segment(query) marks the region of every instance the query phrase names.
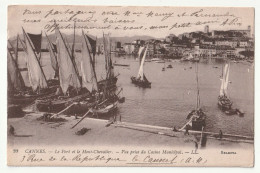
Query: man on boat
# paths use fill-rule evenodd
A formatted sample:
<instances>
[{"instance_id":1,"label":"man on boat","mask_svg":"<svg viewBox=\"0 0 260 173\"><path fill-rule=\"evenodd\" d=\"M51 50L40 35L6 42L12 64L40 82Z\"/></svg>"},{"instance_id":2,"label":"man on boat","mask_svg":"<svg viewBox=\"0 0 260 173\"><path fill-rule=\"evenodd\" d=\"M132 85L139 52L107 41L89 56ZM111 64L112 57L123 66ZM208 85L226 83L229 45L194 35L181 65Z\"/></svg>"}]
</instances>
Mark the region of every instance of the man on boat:
<instances>
[{"instance_id":1,"label":"man on boat","mask_svg":"<svg viewBox=\"0 0 260 173\"><path fill-rule=\"evenodd\" d=\"M55 93L56 96L62 95L62 91L60 87L58 87Z\"/></svg>"},{"instance_id":2,"label":"man on boat","mask_svg":"<svg viewBox=\"0 0 260 173\"><path fill-rule=\"evenodd\" d=\"M188 123L185 128L185 132L184 135L189 135L189 131L191 127L190 126Z\"/></svg>"}]
</instances>

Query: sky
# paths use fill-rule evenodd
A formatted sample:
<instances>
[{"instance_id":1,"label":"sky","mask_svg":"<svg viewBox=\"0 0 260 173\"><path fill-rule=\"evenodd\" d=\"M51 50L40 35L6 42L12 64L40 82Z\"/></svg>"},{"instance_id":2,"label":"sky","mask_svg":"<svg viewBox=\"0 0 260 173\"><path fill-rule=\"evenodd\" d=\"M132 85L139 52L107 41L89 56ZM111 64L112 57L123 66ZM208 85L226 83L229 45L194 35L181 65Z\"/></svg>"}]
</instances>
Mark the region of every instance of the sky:
<instances>
[{"instance_id":1,"label":"sky","mask_svg":"<svg viewBox=\"0 0 260 173\"><path fill-rule=\"evenodd\" d=\"M90 6L9 6L8 11L8 36L9 38L22 33L22 26L27 32L37 34L37 33L46 32L50 34L54 32L54 20L59 27L62 33L73 34L74 20L76 20L77 34L81 34L82 27L85 32L96 36L101 37L103 33L109 33L114 37L143 35L152 36L156 38L163 38L170 34L178 35L185 32L200 31L204 31L205 25L208 25L210 31L215 30L246 29L249 24L252 29L252 34L254 31L254 8L225 8L187 7L134 7Z\"/></svg>"}]
</instances>

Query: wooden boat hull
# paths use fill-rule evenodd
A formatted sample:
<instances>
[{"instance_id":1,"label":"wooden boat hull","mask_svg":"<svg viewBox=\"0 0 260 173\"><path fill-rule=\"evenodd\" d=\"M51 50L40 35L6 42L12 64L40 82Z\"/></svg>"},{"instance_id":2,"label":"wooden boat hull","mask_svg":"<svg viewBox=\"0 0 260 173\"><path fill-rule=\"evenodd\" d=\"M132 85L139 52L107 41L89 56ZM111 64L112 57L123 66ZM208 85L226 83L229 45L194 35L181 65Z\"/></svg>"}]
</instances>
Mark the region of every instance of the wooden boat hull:
<instances>
[{"instance_id":1,"label":"wooden boat hull","mask_svg":"<svg viewBox=\"0 0 260 173\"><path fill-rule=\"evenodd\" d=\"M78 104L76 104L70 109L67 112L83 113L87 111L88 109L88 108L87 104L81 104L79 103L87 99L90 95L88 94L81 94L83 95L79 95L72 97L59 97L57 96L40 99L36 100L35 103L37 110L41 112L46 112L57 113L63 110L67 107L76 102L78 102Z\"/></svg>"},{"instance_id":2,"label":"wooden boat hull","mask_svg":"<svg viewBox=\"0 0 260 173\"><path fill-rule=\"evenodd\" d=\"M223 111L227 111L231 109L232 107L232 103L229 99L229 101L225 103L219 98L218 99L218 107Z\"/></svg>"},{"instance_id":3,"label":"wooden boat hull","mask_svg":"<svg viewBox=\"0 0 260 173\"><path fill-rule=\"evenodd\" d=\"M116 84L118 79L117 77L114 77L108 80L105 79L98 82L98 88L102 91L107 84L108 89L112 88L116 88Z\"/></svg>"},{"instance_id":4,"label":"wooden boat hull","mask_svg":"<svg viewBox=\"0 0 260 173\"><path fill-rule=\"evenodd\" d=\"M44 97L50 95L54 95L55 92L59 86L53 86L49 88L44 90L42 93L38 94L32 94L16 95L8 96L8 104L20 105L25 106L33 103L36 99Z\"/></svg>"},{"instance_id":5,"label":"wooden boat hull","mask_svg":"<svg viewBox=\"0 0 260 173\"><path fill-rule=\"evenodd\" d=\"M112 65L117 66L129 67L131 65L127 64L119 64L115 63Z\"/></svg>"},{"instance_id":6,"label":"wooden boat hull","mask_svg":"<svg viewBox=\"0 0 260 173\"><path fill-rule=\"evenodd\" d=\"M235 114L240 116L244 116L244 112L243 112L238 109L231 109L224 112L226 113L224 114L229 115L235 115Z\"/></svg>"},{"instance_id":7,"label":"wooden boat hull","mask_svg":"<svg viewBox=\"0 0 260 173\"><path fill-rule=\"evenodd\" d=\"M192 120L192 130L199 131L201 131L203 126L204 128L206 124L206 123L205 119L200 119L202 120Z\"/></svg>"},{"instance_id":8,"label":"wooden boat hull","mask_svg":"<svg viewBox=\"0 0 260 173\"><path fill-rule=\"evenodd\" d=\"M91 111L89 112L91 112L95 115L105 115L110 113L116 110L117 108L118 101L115 102L109 105L104 108L98 109L91 109Z\"/></svg>"},{"instance_id":9,"label":"wooden boat hull","mask_svg":"<svg viewBox=\"0 0 260 173\"><path fill-rule=\"evenodd\" d=\"M24 116L25 114L26 113L22 110L22 106L20 105L8 105L8 111L7 109L8 118L19 118Z\"/></svg>"},{"instance_id":10,"label":"wooden boat hull","mask_svg":"<svg viewBox=\"0 0 260 173\"><path fill-rule=\"evenodd\" d=\"M142 81L140 80L135 77L131 77L131 79L132 83L140 87L147 88L151 88L151 82L146 81Z\"/></svg>"}]
</instances>

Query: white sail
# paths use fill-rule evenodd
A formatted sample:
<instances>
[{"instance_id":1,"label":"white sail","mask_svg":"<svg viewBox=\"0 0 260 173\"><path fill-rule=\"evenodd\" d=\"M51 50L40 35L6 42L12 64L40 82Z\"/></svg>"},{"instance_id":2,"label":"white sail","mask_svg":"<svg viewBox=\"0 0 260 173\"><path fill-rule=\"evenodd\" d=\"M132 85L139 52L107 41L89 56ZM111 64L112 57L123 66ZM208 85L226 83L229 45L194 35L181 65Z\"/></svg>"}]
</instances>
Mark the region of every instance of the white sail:
<instances>
[{"instance_id":1,"label":"white sail","mask_svg":"<svg viewBox=\"0 0 260 173\"><path fill-rule=\"evenodd\" d=\"M139 70L137 77L138 79L139 77L142 81L144 78L144 64L147 52L147 49L149 48L146 48L144 55L143 55Z\"/></svg>"},{"instance_id":2,"label":"white sail","mask_svg":"<svg viewBox=\"0 0 260 173\"><path fill-rule=\"evenodd\" d=\"M224 94L227 95L227 92L229 80L229 71L230 65L228 64L226 64L225 69L226 74L225 75L224 89Z\"/></svg>"},{"instance_id":3,"label":"white sail","mask_svg":"<svg viewBox=\"0 0 260 173\"><path fill-rule=\"evenodd\" d=\"M229 79L229 64L226 64L224 68L222 80L221 78L222 83L221 81L220 96L222 96L227 95L227 91Z\"/></svg>"},{"instance_id":4,"label":"white sail","mask_svg":"<svg viewBox=\"0 0 260 173\"><path fill-rule=\"evenodd\" d=\"M90 92L94 91L98 91L97 81L94 70L92 59L90 55L89 45L88 40L84 33L82 33L82 58L81 63L82 81L82 87L86 87Z\"/></svg>"},{"instance_id":5,"label":"white sail","mask_svg":"<svg viewBox=\"0 0 260 173\"><path fill-rule=\"evenodd\" d=\"M76 64L74 64L71 56L71 52L69 51L67 46L59 30L56 30L57 51L57 58L59 66L59 73L60 85L64 94L67 92L69 86L71 86L78 89L79 88L81 87L81 83L80 82L79 77L76 71Z\"/></svg>"},{"instance_id":6,"label":"white sail","mask_svg":"<svg viewBox=\"0 0 260 173\"><path fill-rule=\"evenodd\" d=\"M107 78L111 78L114 77L114 71L112 63L111 54L111 41L109 35L110 34L103 34L104 49L106 64Z\"/></svg>"},{"instance_id":7,"label":"white sail","mask_svg":"<svg viewBox=\"0 0 260 173\"><path fill-rule=\"evenodd\" d=\"M34 91L35 91L39 88L46 88L48 87L47 82L39 61L33 49L31 40L30 39L23 29L24 35L26 48L27 58L27 64L29 80L31 86L33 90Z\"/></svg>"},{"instance_id":8,"label":"white sail","mask_svg":"<svg viewBox=\"0 0 260 173\"><path fill-rule=\"evenodd\" d=\"M143 52L144 48L145 47L140 47L138 53L138 58L140 61L141 63L141 53Z\"/></svg>"}]
</instances>

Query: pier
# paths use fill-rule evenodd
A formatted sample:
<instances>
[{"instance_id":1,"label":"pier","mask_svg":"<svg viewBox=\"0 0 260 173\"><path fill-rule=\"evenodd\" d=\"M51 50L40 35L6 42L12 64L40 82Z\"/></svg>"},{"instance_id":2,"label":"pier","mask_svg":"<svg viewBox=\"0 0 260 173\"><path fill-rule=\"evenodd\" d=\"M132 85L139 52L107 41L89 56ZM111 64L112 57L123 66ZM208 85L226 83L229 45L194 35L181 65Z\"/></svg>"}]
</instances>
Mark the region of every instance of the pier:
<instances>
[{"instance_id":1,"label":"pier","mask_svg":"<svg viewBox=\"0 0 260 173\"><path fill-rule=\"evenodd\" d=\"M73 129L70 128L80 120L72 116L71 117L60 115L66 121L58 122L47 122L36 120L44 114L40 113L31 113L22 118L14 118L8 119L8 128L11 124L13 126L17 135L27 135L31 137L18 138L14 136L8 136L8 143L11 145L43 145L48 143L48 145L70 145L72 140L75 145L93 145L98 144L107 145L111 144L118 145L130 145L153 146L173 146L177 147L179 146L194 147L194 141L198 140L201 135L201 131L189 131L189 135L184 134L185 130L181 129L179 131L175 131L171 128L158 126L117 121L113 122L105 120L90 118L85 118L78 126ZM223 133L223 137L221 139L218 137L218 133L208 132L202 132L207 135L207 148L217 148L225 146L226 147L253 147L253 141L254 137L229 134ZM81 136L76 135L76 132L83 128L91 129L87 133Z\"/></svg>"}]
</instances>

